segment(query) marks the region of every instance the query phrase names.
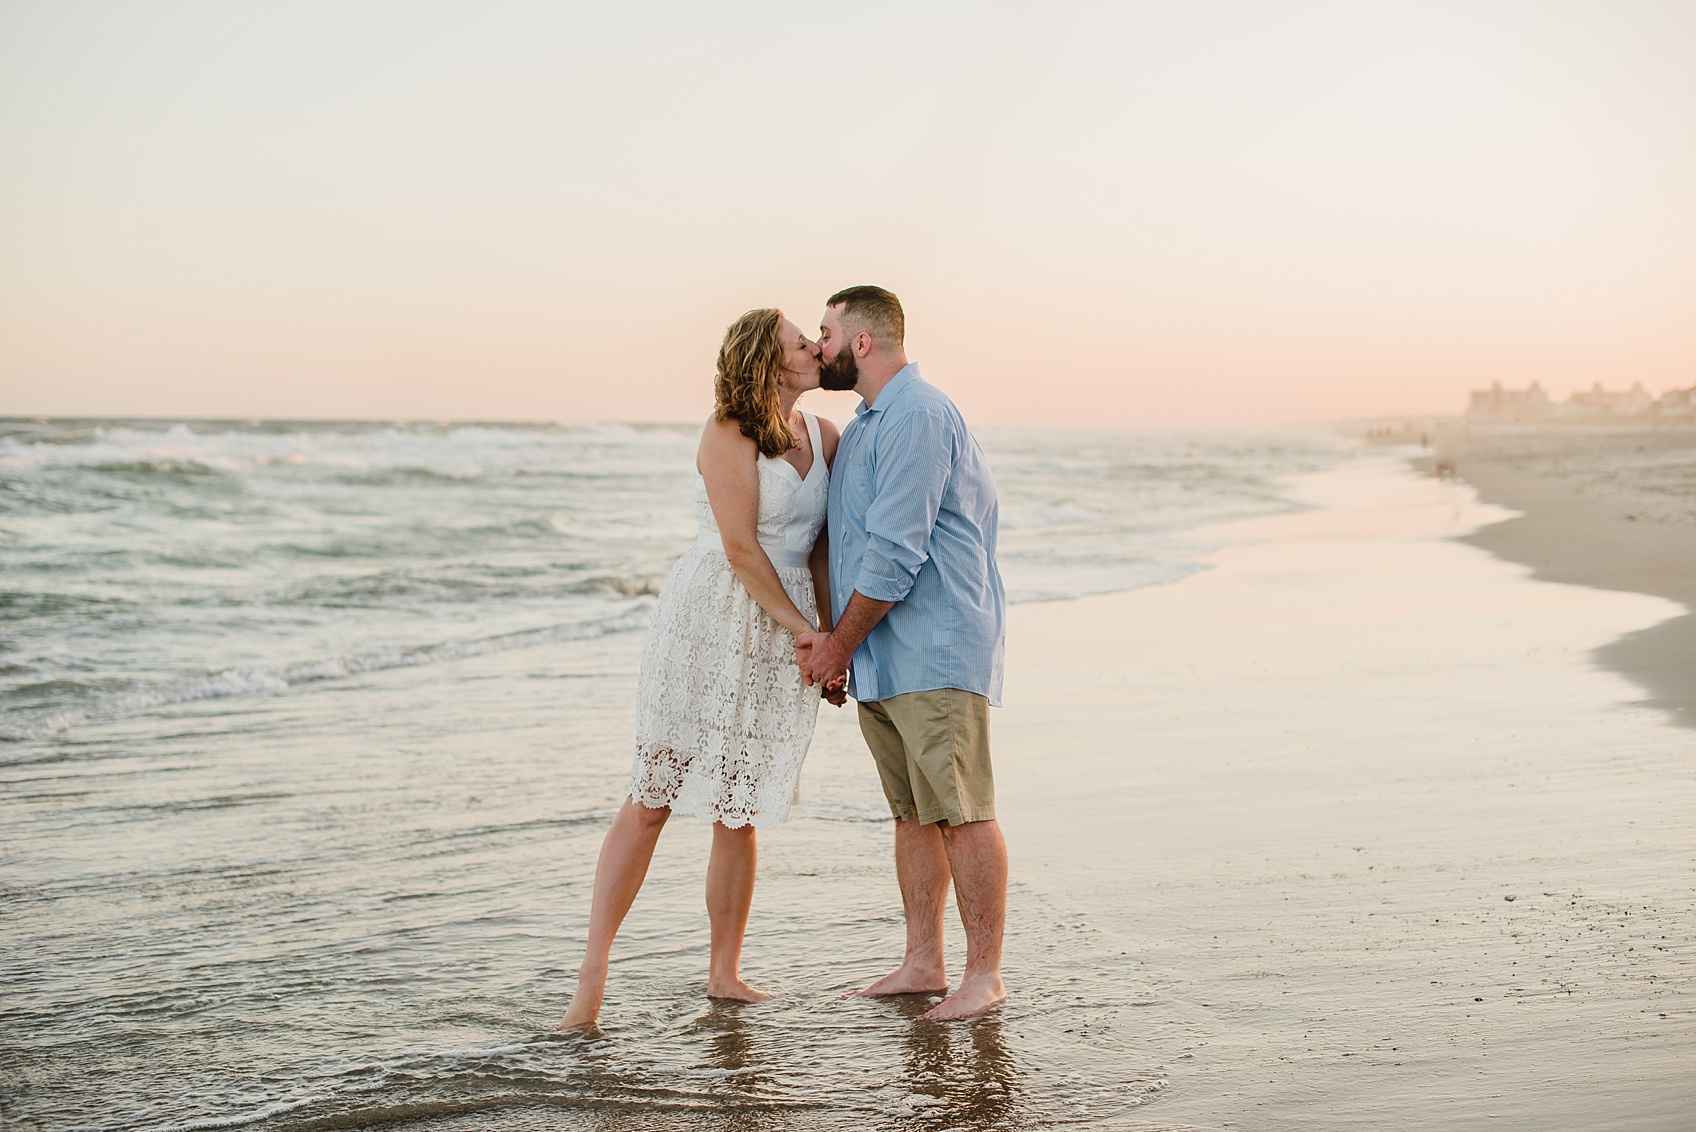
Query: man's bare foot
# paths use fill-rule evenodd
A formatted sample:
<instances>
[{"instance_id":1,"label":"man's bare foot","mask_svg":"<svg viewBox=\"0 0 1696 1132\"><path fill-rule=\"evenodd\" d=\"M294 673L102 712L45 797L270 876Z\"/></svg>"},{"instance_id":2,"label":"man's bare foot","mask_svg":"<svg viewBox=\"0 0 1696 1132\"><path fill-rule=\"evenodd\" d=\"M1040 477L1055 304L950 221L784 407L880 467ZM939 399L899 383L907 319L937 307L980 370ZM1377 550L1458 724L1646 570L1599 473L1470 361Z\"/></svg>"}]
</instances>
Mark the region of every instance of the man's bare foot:
<instances>
[{"instance_id":1,"label":"man's bare foot","mask_svg":"<svg viewBox=\"0 0 1696 1132\"><path fill-rule=\"evenodd\" d=\"M590 1028L596 1023L604 995L605 985L605 971L586 974L580 971L577 990L563 1019L555 1028L555 1033L569 1030Z\"/></svg>"},{"instance_id":2,"label":"man's bare foot","mask_svg":"<svg viewBox=\"0 0 1696 1132\"><path fill-rule=\"evenodd\" d=\"M946 972L939 966L922 965L905 961L897 970L847 997L876 997L905 994L933 993L946 993L948 988Z\"/></svg>"},{"instance_id":3,"label":"man's bare foot","mask_svg":"<svg viewBox=\"0 0 1696 1132\"><path fill-rule=\"evenodd\" d=\"M773 996L749 986L739 978L728 980L709 979L707 990L707 997L711 998L751 1003L769 1001Z\"/></svg>"},{"instance_id":4,"label":"man's bare foot","mask_svg":"<svg viewBox=\"0 0 1696 1132\"><path fill-rule=\"evenodd\" d=\"M922 1021L943 1021L969 1018L983 1013L1004 1002L1008 994L998 973L985 976L970 975L963 979L959 989L921 1017Z\"/></svg>"}]
</instances>

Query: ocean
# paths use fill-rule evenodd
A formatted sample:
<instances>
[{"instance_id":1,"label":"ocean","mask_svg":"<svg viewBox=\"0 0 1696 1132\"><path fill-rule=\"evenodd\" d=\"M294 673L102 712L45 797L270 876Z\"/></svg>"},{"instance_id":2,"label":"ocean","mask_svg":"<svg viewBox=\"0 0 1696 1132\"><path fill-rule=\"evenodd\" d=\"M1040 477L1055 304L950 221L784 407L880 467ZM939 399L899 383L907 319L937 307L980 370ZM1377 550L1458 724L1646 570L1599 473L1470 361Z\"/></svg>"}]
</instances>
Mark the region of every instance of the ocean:
<instances>
[{"instance_id":1,"label":"ocean","mask_svg":"<svg viewBox=\"0 0 1696 1132\"><path fill-rule=\"evenodd\" d=\"M738 1008L705 1001L704 826L674 821L618 947L600 1033L554 1037L582 942L595 850L625 782L636 658L655 594L672 560L693 542L693 427L10 419L0 427L0 1120L14 1128L984 1128L1104 1120L1157 1099L1182 1035L1130 1034L1139 987L1113 969L1121 947L1016 875L1010 902L1007 1008L967 1026L916 1026L922 1004L841 1002L899 956L899 904L888 862L888 818L849 712L824 709L794 820L766 834L744 974L780 998ZM1292 509L1285 481L1349 458L1331 437L1302 433L1202 435L984 430L1002 501L1000 561L1012 602L1055 601L1181 581L1204 566L1199 525Z\"/></svg>"}]
</instances>

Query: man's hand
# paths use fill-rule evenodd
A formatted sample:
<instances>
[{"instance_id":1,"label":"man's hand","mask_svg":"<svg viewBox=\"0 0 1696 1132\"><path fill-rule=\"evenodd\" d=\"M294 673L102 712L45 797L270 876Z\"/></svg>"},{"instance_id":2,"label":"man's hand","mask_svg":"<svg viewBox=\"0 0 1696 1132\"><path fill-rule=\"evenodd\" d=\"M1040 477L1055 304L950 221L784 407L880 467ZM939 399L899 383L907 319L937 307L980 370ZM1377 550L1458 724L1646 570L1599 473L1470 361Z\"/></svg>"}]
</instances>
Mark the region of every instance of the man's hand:
<instances>
[{"instance_id":1,"label":"man's hand","mask_svg":"<svg viewBox=\"0 0 1696 1132\"><path fill-rule=\"evenodd\" d=\"M852 651L843 650L830 633L814 632L797 638L795 645L797 663L807 686L826 685L847 671Z\"/></svg>"},{"instance_id":2,"label":"man's hand","mask_svg":"<svg viewBox=\"0 0 1696 1132\"><path fill-rule=\"evenodd\" d=\"M797 636L794 645L796 661L807 686L812 686L813 681L808 674L814 649L817 644L828 638L828 634L815 631Z\"/></svg>"},{"instance_id":3,"label":"man's hand","mask_svg":"<svg viewBox=\"0 0 1696 1132\"><path fill-rule=\"evenodd\" d=\"M837 707L846 701L846 674L854 652L894 603L870 599L855 590L851 595L843 615L829 634L817 631L799 636L795 643L797 663L807 686L822 685L821 696Z\"/></svg>"}]
</instances>

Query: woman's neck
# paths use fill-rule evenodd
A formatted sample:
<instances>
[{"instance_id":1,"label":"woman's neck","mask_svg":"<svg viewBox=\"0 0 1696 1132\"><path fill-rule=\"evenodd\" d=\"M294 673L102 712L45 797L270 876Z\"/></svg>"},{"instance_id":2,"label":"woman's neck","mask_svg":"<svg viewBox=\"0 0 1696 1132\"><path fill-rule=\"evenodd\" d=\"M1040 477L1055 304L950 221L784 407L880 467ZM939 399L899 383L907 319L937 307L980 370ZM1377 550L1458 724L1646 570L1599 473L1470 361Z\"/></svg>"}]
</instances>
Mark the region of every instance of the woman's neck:
<instances>
[{"instance_id":1,"label":"woman's neck","mask_svg":"<svg viewBox=\"0 0 1696 1132\"><path fill-rule=\"evenodd\" d=\"M780 413L785 422L789 421L794 411L795 405L799 397L799 393L791 393L780 388L779 393L779 403Z\"/></svg>"}]
</instances>

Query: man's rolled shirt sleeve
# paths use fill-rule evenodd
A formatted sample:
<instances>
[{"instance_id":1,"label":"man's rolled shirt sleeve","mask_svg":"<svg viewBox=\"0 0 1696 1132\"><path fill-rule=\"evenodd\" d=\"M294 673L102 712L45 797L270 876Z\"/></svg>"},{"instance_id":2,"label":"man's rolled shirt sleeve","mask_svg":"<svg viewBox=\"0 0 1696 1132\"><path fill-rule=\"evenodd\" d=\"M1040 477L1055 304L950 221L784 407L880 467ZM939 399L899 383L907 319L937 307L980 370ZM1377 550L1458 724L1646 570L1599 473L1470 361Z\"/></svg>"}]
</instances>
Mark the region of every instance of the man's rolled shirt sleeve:
<instances>
[{"instance_id":1,"label":"man's rolled shirt sleeve","mask_svg":"<svg viewBox=\"0 0 1696 1132\"><path fill-rule=\"evenodd\" d=\"M954 461L955 437L948 421L934 411L909 412L880 426L874 440L874 498L866 514L867 545L853 589L871 599L898 603L907 597L921 568L930 556L931 539Z\"/></svg>"}]
</instances>

